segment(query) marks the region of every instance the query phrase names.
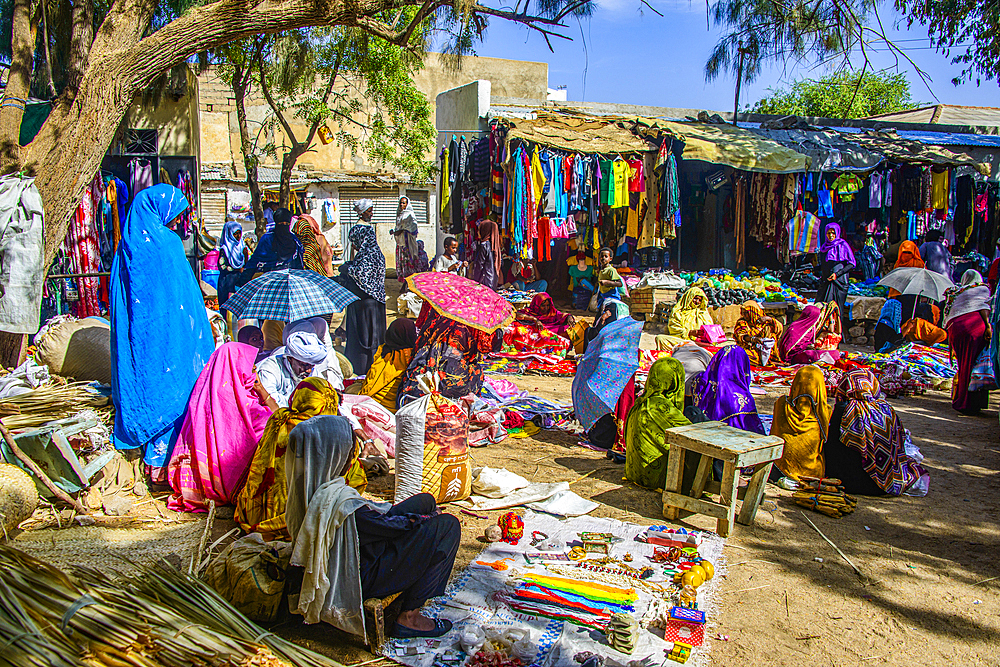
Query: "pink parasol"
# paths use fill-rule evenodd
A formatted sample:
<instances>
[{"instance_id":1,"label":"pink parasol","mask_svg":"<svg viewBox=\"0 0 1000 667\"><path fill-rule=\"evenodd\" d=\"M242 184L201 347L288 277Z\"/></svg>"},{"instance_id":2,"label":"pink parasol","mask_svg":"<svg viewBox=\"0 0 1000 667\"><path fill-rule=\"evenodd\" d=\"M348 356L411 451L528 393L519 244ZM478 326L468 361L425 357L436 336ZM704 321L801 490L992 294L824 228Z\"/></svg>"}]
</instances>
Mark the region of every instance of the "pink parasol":
<instances>
[{"instance_id":1,"label":"pink parasol","mask_svg":"<svg viewBox=\"0 0 1000 667\"><path fill-rule=\"evenodd\" d=\"M418 296L429 303L439 314L479 330L490 333L511 323L515 318L515 310L511 304L490 288L469 279L447 272L426 272L411 275L405 279L410 289Z\"/></svg>"}]
</instances>

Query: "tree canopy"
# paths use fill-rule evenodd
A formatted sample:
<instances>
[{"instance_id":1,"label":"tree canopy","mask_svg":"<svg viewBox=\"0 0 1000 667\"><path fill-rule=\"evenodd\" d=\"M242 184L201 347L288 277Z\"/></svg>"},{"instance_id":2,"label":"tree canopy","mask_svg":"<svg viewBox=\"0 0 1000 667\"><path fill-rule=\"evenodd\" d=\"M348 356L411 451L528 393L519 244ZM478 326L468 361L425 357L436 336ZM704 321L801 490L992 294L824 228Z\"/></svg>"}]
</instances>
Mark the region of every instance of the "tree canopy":
<instances>
[{"instance_id":1,"label":"tree canopy","mask_svg":"<svg viewBox=\"0 0 1000 667\"><path fill-rule=\"evenodd\" d=\"M754 104L751 108L753 113L836 118L860 118L918 107L911 97L908 80L904 74L888 72L838 72L817 80L802 79L794 82L789 88L768 89L769 94Z\"/></svg>"}]
</instances>

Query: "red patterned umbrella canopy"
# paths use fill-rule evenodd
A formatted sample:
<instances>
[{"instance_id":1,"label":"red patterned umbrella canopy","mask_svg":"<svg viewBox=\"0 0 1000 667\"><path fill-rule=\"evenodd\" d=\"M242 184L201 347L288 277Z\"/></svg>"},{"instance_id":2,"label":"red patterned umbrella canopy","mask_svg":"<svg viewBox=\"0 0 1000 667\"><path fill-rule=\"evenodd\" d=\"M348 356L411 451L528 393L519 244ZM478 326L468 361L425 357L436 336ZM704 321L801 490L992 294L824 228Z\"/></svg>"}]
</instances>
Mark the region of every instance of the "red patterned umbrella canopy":
<instances>
[{"instance_id":1,"label":"red patterned umbrella canopy","mask_svg":"<svg viewBox=\"0 0 1000 667\"><path fill-rule=\"evenodd\" d=\"M511 323L515 318L515 311L512 305L494 291L476 282L449 272L427 272L410 275L406 280L409 288L442 315L479 330L490 333Z\"/></svg>"}]
</instances>

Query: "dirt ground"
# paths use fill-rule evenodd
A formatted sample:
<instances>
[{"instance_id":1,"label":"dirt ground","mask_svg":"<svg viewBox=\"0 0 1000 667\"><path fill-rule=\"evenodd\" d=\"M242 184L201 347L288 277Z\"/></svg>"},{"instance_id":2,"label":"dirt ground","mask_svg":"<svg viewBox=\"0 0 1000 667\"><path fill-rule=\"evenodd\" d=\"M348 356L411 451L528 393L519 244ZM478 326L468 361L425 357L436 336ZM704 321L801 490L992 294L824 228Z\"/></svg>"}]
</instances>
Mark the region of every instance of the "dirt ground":
<instances>
[{"instance_id":1,"label":"dirt ground","mask_svg":"<svg viewBox=\"0 0 1000 667\"><path fill-rule=\"evenodd\" d=\"M1000 533L997 523L1000 506L1000 430L997 395L980 418L954 413L946 393L930 392L922 396L891 401L924 454L931 477L930 494L924 498L860 498L856 513L837 520L807 511L808 516L864 574L859 576L807 522L787 492L769 484L754 526L738 526L724 547L728 570L719 598L719 611L710 630L711 661L718 665L758 664L867 665L1000 665ZM575 492L602 504L593 514L646 525L664 523L660 495L623 480L623 467L576 443L576 439L557 431L541 431L534 437L471 450L475 466L504 467L535 481L570 481ZM15 538L14 545L63 565L97 559L103 565L126 556L146 563L172 553L185 562L202 531L203 520L158 509L152 518L111 529L98 526L57 529L54 520L40 523ZM274 631L348 664L372 658L364 649L323 624L307 628L287 621ZM483 512L489 519L474 518L450 509L464 524L456 574L484 548L480 536L502 511ZM568 401L571 379L526 376L510 378L521 388L542 397ZM391 495L392 476L373 481L369 490L375 495ZM779 391L758 398L758 410L770 414ZM715 521L695 516L681 522L689 526L712 529ZM212 531L215 540L234 525L221 518Z\"/></svg>"}]
</instances>

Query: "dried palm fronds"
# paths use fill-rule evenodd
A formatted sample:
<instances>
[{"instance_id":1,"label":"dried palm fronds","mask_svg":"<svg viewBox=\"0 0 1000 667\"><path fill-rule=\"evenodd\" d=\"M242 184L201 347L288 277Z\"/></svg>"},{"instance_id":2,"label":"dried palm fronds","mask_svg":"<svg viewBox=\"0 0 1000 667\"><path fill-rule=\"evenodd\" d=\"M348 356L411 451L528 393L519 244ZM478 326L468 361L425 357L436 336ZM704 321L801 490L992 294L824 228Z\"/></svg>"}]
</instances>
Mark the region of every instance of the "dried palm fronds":
<instances>
[{"instance_id":1,"label":"dried palm fronds","mask_svg":"<svg viewBox=\"0 0 1000 667\"><path fill-rule=\"evenodd\" d=\"M339 666L337 663L272 635L249 621L206 585L165 565L155 568L138 568L137 574L112 578L96 570L77 568L70 575L11 547L0 545L0 647L0 665L46 664L55 667L72 667L82 664L94 667L231 667L235 664L308 667Z\"/></svg>"},{"instance_id":2,"label":"dried palm fronds","mask_svg":"<svg viewBox=\"0 0 1000 667\"><path fill-rule=\"evenodd\" d=\"M75 382L64 385L54 384L42 386L26 393L8 397L0 400L0 416L3 416L3 423L11 430L40 427L52 421L72 416L83 410L95 409L105 421L111 418L112 412L108 398L92 390L87 382Z\"/></svg>"}]
</instances>

